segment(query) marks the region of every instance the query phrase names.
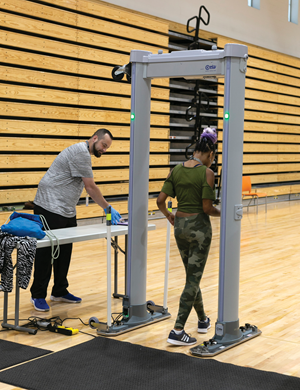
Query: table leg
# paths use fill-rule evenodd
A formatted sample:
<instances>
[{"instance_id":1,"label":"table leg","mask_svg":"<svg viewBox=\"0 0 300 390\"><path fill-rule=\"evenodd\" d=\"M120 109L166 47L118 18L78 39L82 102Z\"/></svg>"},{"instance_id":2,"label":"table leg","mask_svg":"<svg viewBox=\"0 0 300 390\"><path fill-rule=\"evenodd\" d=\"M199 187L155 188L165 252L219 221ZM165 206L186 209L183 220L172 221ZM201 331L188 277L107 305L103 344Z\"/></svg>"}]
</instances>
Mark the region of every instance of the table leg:
<instances>
[{"instance_id":1,"label":"table leg","mask_svg":"<svg viewBox=\"0 0 300 390\"><path fill-rule=\"evenodd\" d=\"M3 323L7 323L7 317L8 301L8 292L5 291L4 294L4 299L3 314Z\"/></svg>"},{"instance_id":2,"label":"table leg","mask_svg":"<svg viewBox=\"0 0 300 390\"><path fill-rule=\"evenodd\" d=\"M18 282L19 276L18 265L17 263L16 270L16 278L15 295L15 326L18 327L19 325L19 308L20 296L20 292Z\"/></svg>"},{"instance_id":3,"label":"table leg","mask_svg":"<svg viewBox=\"0 0 300 390\"><path fill-rule=\"evenodd\" d=\"M113 296L116 297L117 297L118 293L118 246L118 236L114 237L115 243L116 245L114 249L114 292Z\"/></svg>"},{"instance_id":4,"label":"table leg","mask_svg":"<svg viewBox=\"0 0 300 390\"><path fill-rule=\"evenodd\" d=\"M116 298L122 298L126 295L127 285L127 255L128 239L128 235L125 235L125 251L121 250L122 249L118 248L118 241L117 237L115 237L115 243L114 247L115 251L115 265L114 284L114 290L113 297ZM119 249L120 249L123 254L124 252L125 258L125 290L124 294L120 294L117 292L118 288L118 249Z\"/></svg>"},{"instance_id":5,"label":"table leg","mask_svg":"<svg viewBox=\"0 0 300 390\"><path fill-rule=\"evenodd\" d=\"M127 292L127 262L128 246L128 235L125 235L125 296Z\"/></svg>"}]
</instances>

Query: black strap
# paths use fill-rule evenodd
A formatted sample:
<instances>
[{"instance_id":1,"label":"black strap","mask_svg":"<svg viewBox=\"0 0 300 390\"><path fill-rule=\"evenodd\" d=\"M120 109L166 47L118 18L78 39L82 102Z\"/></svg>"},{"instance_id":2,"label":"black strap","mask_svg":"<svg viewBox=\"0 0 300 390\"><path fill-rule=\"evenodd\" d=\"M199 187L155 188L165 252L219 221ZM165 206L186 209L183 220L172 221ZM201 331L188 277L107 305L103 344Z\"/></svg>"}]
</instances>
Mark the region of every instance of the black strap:
<instances>
[{"instance_id":1,"label":"black strap","mask_svg":"<svg viewBox=\"0 0 300 390\"><path fill-rule=\"evenodd\" d=\"M201 166L204 164L197 164L193 167ZM182 164L184 167L184 162Z\"/></svg>"}]
</instances>

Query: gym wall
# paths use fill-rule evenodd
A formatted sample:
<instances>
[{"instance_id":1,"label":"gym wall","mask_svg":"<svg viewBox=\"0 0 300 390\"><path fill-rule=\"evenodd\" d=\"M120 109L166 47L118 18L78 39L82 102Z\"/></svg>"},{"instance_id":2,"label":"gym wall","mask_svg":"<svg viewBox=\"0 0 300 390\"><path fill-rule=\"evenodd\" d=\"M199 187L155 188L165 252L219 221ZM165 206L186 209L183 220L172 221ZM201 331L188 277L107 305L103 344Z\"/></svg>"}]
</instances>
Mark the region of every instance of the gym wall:
<instances>
[{"instance_id":1,"label":"gym wall","mask_svg":"<svg viewBox=\"0 0 300 390\"><path fill-rule=\"evenodd\" d=\"M205 31L235 39L290 55L299 57L300 53L300 40L295 38L300 36L300 6L299 8L298 25L288 21L288 8L289 0L260 0L260 10L248 6L248 0L187 0L183 1L177 0L166 0L162 1L158 0L147 1L125 0L108 0L108 2L114 4L155 16L162 19L171 20L176 23L185 25L188 19L198 14L200 5L204 5L211 14L211 19L208 26L202 24L201 29Z\"/></svg>"},{"instance_id":2,"label":"gym wall","mask_svg":"<svg viewBox=\"0 0 300 390\"><path fill-rule=\"evenodd\" d=\"M1 23L2 27L0 33L1 72L0 173L0 207L21 204L34 198L38 182L59 152L71 144L87 139L100 127L108 127L116 138L109 152L100 159L93 159L95 180L105 196L113 199L112 204L122 213L127 213L127 200L121 200L128 195L129 161L130 85L125 79L120 82L113 81L110 74L114 66L128 63L130 49L142 49L154 52L161 48L168 52L168 30L187 34L184 24L138 13L97 0L48 0L42 1L0 0ZM300 138L299 123L300 59L216 34L201 30L200 38L215 41L220 49L228 42L244 43L248 46L249 56L246 80L244 163L243 173L251 176L253 186L262 187L271 196L300 193ZM152 91L149 194L159 192L169 169L169 80L154 80ZM218 104L219 156L219 172L221 167L222 155L223 80L219 79L217 99ZM78 218L88 218L103 215L102 209L96 205L84 206L86 193L82 193L81 204L77 208ZM12 212L0 212L0 223L4 223ZM149 211L156 210L156 198L149 198Z\"/></svg>"},{"instance_id":3,"label":"gym wall","mask_svg":"<svg viewBox=\"0 0 300 390\"><path fill-rule=\"evenodd\" d=\"M10 0L0 0L1 25L0 38L1 47L0 52L1 59L0 70L1 85L0 90L0 110L1 114L0 137L0 207L21 204L34 198L39 181L58 153L70 145L88 139L99 127L107 127L113 134L115 139L109 151L100 159L92 158L95 180L104 196L112 199L111 203L122 213L126 213L128 191L129 169L130 103L131 86L126 79L116 82L112 80L111 71L115 65L123 65L129 62L129 54L132 49L140 49L155 52L160 48L167 52L168 44L168 24L112 7L108 4L86 0L48 0L44 1ZM150 176L149 193L158 192L169 171L169 101L168 80L157 80L153 82L151 108ZM103 209L94 204L85 207L85 191L82 195L82 204L77 207L78 218L94 217L103 215ZM11 212L1 212L1 223L5 221ZM149 199L149 209L156 208L154 199Z\"/></svg>"},{"instance_id":4,"label":"gym wall","mask_svg":"<svg viewBox=\"0 0 300 390\"><path fill-rule=\"evenodd\" d=\"M206 40L214 40L220 49L224 48L226 43L238 43L247 45L249 56L246 77L245 104L244 137L243 175L249 175L254 186L253 191L261 192L261 188L268 195L276 198L281 195L287 195L291 198L298 198L300 193L300 75L300 58L294 57L230 38L200 30L199 37ZM218 79L218 173L219 175L222 167L222 140L224 85L224 79ZM169 21L169 29L183 34L187 34L185 25Z\"/></svg>"},{"instance_id":5,"label":"gym wall","mask_svg":"<svg viewBox=\"0 0 300 390\"><path fill-rule=\"evenodd\" d=\"M247 44L249 55L246 77L245 106L244 137L243 174L251 176L251 182L258 187L263 187L263 191L270 196L300 194L300 169L300 59ZM224 86L220 81L218 89L219 118L223 117L223 100ZM223 37L218 37L218 46L222 49L227 42L244 43ZM222 129L223 121L219 119L218 129ZM223 132L219 131L219 141L222 137ZM221 144L218 150L221 151Z\"/></svg>"},{"instance_id":6,"label":"gym wall","mask_svg":"<svg viewBox=\"0 0 300 390\"><path fill-rule=\"evenodd\" d=\"M210 22L207 27L202 22L199 37L205 40L214 40L219 48L223 48L226 43L240 43L248 46L249 56L246 79L244 140L244 157L243 174L251 176L252 183L256 189L261 187L270 196L286 195L299 197L300 191L300 129L299 125L300 95L300 42L294 38L300 34L300 24L288 23L288 1L261 0L260 10L248 6L247 1L228 0L225 5L223 0L202 1L199 5L195 0L181 2L166 0L161 7L156 6L156 0L150 4L143 1L136 3L131 0L109 0L110 3L121 4L135 10L151 13L156 20L166 20L169 24L169 30L189 35L186 29L187 20L198 13L200 5L205 5L211 14ZM220 174L222 158L221 154L222 150L223 103L224 83L220 78L218 84L218 112L219 148L218 170Z\"/></svg>"}]
</instances>

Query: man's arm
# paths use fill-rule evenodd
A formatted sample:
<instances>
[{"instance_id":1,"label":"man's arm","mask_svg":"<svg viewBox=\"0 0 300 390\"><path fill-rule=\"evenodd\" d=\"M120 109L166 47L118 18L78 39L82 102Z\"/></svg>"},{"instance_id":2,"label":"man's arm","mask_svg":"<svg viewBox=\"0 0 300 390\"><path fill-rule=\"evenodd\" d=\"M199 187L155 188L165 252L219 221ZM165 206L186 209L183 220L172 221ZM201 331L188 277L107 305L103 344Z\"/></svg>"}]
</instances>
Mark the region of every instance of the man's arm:
<instances>
[{"instance_id":1,"label":"man's arm","mask_svg":"<svg viewBox=\"0 0 300 390\"><path fill-rule=\"evenodd\" d=\"M109 204L105 199L102 194L100 190L95 183L93 178L82 178L83 182L84 182L85 188L90 197L100 206L104 209L108 207L110 205Z\"/></svg>"}]
</instances>

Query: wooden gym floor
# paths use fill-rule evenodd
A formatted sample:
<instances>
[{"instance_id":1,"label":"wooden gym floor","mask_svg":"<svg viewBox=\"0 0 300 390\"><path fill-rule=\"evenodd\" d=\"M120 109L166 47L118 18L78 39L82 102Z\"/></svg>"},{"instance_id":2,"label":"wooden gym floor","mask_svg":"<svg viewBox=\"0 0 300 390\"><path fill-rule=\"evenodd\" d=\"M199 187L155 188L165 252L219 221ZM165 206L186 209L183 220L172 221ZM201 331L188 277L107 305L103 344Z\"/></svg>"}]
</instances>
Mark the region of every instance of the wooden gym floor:
<instances>
[{"instance_id":1,"label":"wooden gym floor","mask_svg":"<svg viewBox=\"0 0 300 390\"><path fill-rule=\"evenodd\" d=\"M300 227L300 201L268 204L267 214L263 205L259 207L258 215L255 208L246 209L242 221L240 281L240 326L247 322L255 325L262 331L262 335L214 357L218 361L300 377L300 263L299 259L300 245L299 231ZM70 292L83 298L82 303L75 305L49 301L52 283L48 292L48 301L52 309L47 313L37 313L29 302L30 296L29 288L21 291L20 304L20 318L26 320L29 316L71 318L79 317L87 324L90 317L95 316L101 321L106 321L106 239L75 244L71 266L69 273ZM189 347L177 347L167 344L166 340L176 317L178 302L184 282L183 266L171 231L171 242L168 305L172 318L117 336L116 339L168 351L189 354ZM212 327L207 335L197 334L197 320L195 312L191 314L186 327L186 331L196 337L199 344L213 337L218 306L219 219L211 218L213 227L213 239L209 257L201 284L206 311L212 322ZM166 233L167 221L163 219L151 221L156 224L156 230L148 233L148 261L147 298L162 306L163 296ZM39 331L35 336L14 331L4 331L0 333L0 338L27 345L58 351L89 340L97 332L74 318L63 324L87 332L71 336ZM123 255L120 254L119 294L124 291ZM9 318L14 318L14 291L9 297ZM112 305L112 312L122 312L121 300L114 299ZM0 390L15 390L15 387L0 383ZM3 293L0 293L0 311L2 319ZM120 246L124 247L124 238L120 238Z\"/></svg>"}]
</instances>

